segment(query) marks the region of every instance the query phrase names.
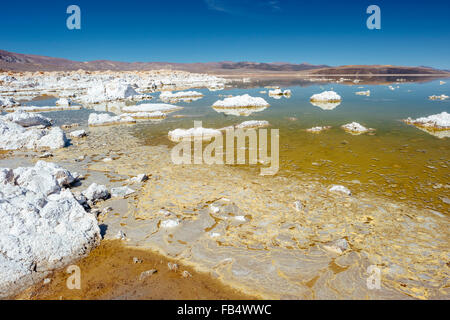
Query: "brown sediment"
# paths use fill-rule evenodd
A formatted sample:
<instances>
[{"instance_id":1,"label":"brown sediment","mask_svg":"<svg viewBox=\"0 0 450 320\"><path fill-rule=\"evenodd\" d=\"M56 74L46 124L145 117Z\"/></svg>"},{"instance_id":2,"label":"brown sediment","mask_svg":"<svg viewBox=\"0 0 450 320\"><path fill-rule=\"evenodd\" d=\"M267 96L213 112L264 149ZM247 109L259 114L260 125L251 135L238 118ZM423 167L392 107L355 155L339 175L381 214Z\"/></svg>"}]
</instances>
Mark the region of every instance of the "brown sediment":
<instances>
[{"instance_id":1,"label":"brown sediment","mask_svg":"<svg viewBox=\"0 0 450 320\"><path fill-rule=\"evenodd\" d=\"M75 263L80 268L81 274L81 290L69 290L66 283L71 274L66 273L66 268L56 271L46 278L52 279L47 285L42 282L29 288L11 299L22 300L90 300L125 299L148 300L255 300L259 297L250 296L225 285L218 280L205 273L200 273L175 261L169 259L157 253L142 249L126 247L118 240L104 240L97 249L93 250L89 256ZM140 280L141 273L153 269L158 271ZM169 270L168 263L178 263L178 268L177 272ZM188 272L187 277L183 277L183 270ZM134 258L139 260L136 264Z\"/></svg>"}]
</instances>

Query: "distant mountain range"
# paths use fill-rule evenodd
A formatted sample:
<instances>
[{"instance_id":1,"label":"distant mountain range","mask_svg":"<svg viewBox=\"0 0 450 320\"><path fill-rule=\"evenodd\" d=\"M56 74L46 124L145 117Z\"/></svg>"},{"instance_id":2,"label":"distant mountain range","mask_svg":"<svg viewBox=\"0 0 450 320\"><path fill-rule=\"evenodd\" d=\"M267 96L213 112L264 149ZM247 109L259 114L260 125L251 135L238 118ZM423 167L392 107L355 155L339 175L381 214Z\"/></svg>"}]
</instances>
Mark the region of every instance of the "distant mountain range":
<instances>
[{"instance_id":1,"label":"distant mountain range","mask_svg":"<svg viewBox=\"0 0 450 320\"><path fill-rule=\"evenodd\" d=\"M296 64L280 62L272 63L242 62L232 62L188 63L150 62L123 62L104 60L100 60L85 62L74 61L66 59L16 53L0 50L0 70L7 71L71 71L75 70L100 71L110 70L115 71L143 71L163 69L181 70L185 71L194 72L221 74L268 73L292 73L334 75L377 74L403 74L407 75L416 74L425 74L429 75L442 74L448 74L449 70L440 70L428 67L406 67L378 65L368 66L349 66L331 67L326 65Z\"/></svg>"}]
</instances>

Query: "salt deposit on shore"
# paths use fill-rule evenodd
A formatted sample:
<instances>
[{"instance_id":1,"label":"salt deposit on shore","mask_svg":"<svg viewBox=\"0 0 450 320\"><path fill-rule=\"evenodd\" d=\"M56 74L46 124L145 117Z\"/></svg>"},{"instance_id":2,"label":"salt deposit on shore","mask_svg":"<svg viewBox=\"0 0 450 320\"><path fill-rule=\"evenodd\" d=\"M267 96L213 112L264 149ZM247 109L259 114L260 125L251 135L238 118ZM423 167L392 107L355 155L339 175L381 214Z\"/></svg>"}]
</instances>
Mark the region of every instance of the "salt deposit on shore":
<instances>
[{"instance_id":1,"label":"salt deposit on shore","mask_svg":"<svg viewBox=\"0 0 450 320\"><path fill-rule=\"evenodd\" d=\"M95 216L85 211L68 188L75 180L70 172L54 164L40 161L33 167L12 169L0 168L0 184L2 188L0 195L0 252L0 299L9 296L31 284L41 280L49 271L59 268L85 255L100 242L100 231Z\"/></svg>"}]
</instances>

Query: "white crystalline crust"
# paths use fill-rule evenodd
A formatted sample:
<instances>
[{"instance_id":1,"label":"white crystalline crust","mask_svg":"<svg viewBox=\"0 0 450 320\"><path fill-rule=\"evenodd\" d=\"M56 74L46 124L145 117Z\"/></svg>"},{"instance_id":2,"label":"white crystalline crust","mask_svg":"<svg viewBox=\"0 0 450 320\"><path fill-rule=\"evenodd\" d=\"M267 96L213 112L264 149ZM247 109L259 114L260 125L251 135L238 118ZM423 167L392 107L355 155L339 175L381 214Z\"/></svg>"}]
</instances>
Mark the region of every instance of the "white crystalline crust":
<instances>
[{"instance_id":1,"label":"white crystalline crust","mask_svg":"<svg viewBox=\"0 0 450 320\"><path fill-rule=\"evenodd\" d=\"M269 126L269 122L264 120L252 120L248 121L245 121L237 125L236 126L237 129L252 128L266 127Z\"/></svg>"},{"instance_id":2,"label":"white crystalline crust","mask_svg":"<svg viewBox=\"0 0 450 320\"><path fill-rule=\"evenodd\" d=\"M443 113L427 116L429 117L422 117L415 119L408 118L406 121L408 123L414 124L437 129L450 129L450 114L446 112L441 112Z\"/></svg>"},{"instance_id":3,"label":"white crystalline crust","mask_svg":"<svg viewBox=\"0 0 450 320\"><path fill-rule=\"evenodd\" d=\"M270 105L263 98L259 97L253 97L247 94L244 95L226 98L224 100L220 100L214 103L213 107L231 108L248 107L269 107Z\"/></svg>"},{"instance_id":4,"label":"white crystalline crust","mask_svg":"<svg viewBox=\"0 0 450 320\"><path fill-rule=\"evenodd\" d=\"M216 136L221 135L221 131L219 130L209 128L205 128L199 127L200 128L181 129L177 129L173 130L168 133L168 136L171 141L178 142L185 138L193 137L194 138L208 139L214 136Z\"/></svg>"},{"instance_id":5,"label":"white crystalline crust","mask_svg":"<svg viewBox=\"0 0 450 320\"><path fill-rule=\"evenodd\" d=\"M37 113L32 113L26 112L22 110L17 110L17 111L5 115L0 117L1 120L13 122L23 127L42 126L46 127L51 126L52 122L49 118L43 116Z\"/></svg>"},{"instance_id":6,"label":"white crystalline crust","mask_svg":"<svg viewBox=\"0 0 450 320\"><path fill-rule=\"evenodd\" d=\"M34 167L13 169L0 168L0 175L0 234L0 298L3 298L43 278L46 272L63 266L73 260L85 255L100 242L100 232L96 218L91 214L86 212L74 197L70 190L65 189L74 179L70 172L54 164L40 161Z\"/></svg>"},{"instance_id":7,"label":"white crystalline crust","mask_svg":"<svg viewBox=\"0 0 450 320\"><path fill-rule=\"evenodd\" d=\"M137 122L133 118L125 116L124 117L118 116L112 116L108 114L104 113L103 114L91 113L89 116L88 122L89 126L99 126L116 124L125 123L133 123Z\"/></svg>"}]
</instances>

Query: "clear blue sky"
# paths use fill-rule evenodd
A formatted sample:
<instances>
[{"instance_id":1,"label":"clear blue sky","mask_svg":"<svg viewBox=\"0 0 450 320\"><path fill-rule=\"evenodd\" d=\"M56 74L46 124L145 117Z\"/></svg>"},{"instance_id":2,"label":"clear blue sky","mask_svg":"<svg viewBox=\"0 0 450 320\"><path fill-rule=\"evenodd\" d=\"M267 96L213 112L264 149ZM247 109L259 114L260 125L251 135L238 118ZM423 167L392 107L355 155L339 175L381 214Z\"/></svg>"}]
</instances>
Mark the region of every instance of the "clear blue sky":
<instances>
[{"instance_id":1,"label":"clear blue sky","mask_svg":"<svg viewBox=\"0 0 450 320\"><path fill-rule=\"evenodd\" d=\"M123 61L207 62L214 61L240 61L308 63L334 65L359 64L426 65L450 70L450 0L411 1L403 0L316 1L288 0L142 0L110 1L96 0L20 1L2 1L0 8L0 49L16 52L66 58L81 61L104 59ZM82 15L82 30L71 31L66 28L66 8L72 4L80 5ZM381 30L367 30L366 25L366 9L371 3L381 7Z\"/></svg>"}]
</instances>

